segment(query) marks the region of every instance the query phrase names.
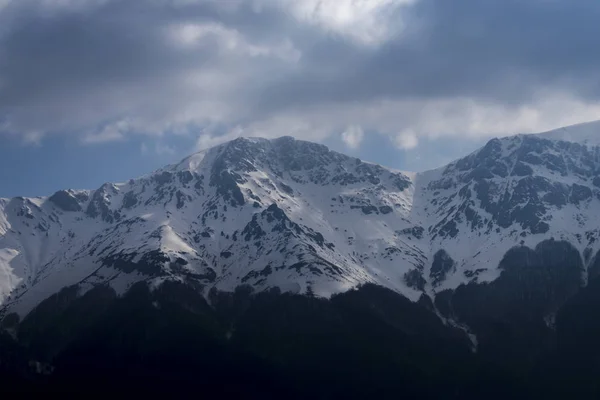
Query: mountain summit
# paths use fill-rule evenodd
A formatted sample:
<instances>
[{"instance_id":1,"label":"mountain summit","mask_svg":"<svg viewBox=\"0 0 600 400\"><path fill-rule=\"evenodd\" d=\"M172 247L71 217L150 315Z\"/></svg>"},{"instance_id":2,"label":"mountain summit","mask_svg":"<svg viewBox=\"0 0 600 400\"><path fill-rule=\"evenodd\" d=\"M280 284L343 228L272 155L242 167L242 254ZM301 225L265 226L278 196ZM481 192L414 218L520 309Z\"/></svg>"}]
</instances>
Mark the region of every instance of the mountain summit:
<instances>
[{"instance_id":1,"label":"mountain summit","mask_svg":"<svg viewBox=\"0 0 600 400\"><path fill-rule=\"evenodd\" d=\"M272 287L300 293L310 290L319 295L328 296L366 282L375 282L392 287L418 298L418 294L404 284L402 277L408 268L396 269L391 268L407 251L415 263L423 258L418 248L402 239L395 231L410 227L413 184L406 175L328 150L325 146L284 137L274 140L241 138L194 155L144 177L117 184L108 183L93 191L60 191L47 198L18 198L2 200L0 204L1 293L5 309L25 314L46 297L66 286L77 284L84 290L107 282L122 294L134 283L143 280L159 283L168 280L192 282L207 291L211 288L231 290L240 285L250 285L260 290Z\"/></svg>"},{"instance_id":2,"label":"mountain summit","mask_svg":"<svg viewBox=\"0 0 600 400\"><path fill-rule=\"evenodd\" d=\"M206 295L212 288L229 292L245 284L259 291L274 288L295 293L310 293L327 297L368 282L387 287L414 301L470 283L494 282L503 273L502 262L516 248L534 248L548 239L568 242L581 257L583 264L578 278L585 283L599 247L600 149L566 141L551 140L544 134L494 139L478 151L443 168L418 174L405 174L329 150L326 146L285 137L272 140L240 138L188 157L179 163L124 183L107 183L92 191L63 190L48 197L0 199L0 299L5 314L13 312L23 316L50 295L75 284L82 294L98 285L108 284L121 294L139 280L156 286L166 281L188 282Z\"/></svg>"}]
</instances>

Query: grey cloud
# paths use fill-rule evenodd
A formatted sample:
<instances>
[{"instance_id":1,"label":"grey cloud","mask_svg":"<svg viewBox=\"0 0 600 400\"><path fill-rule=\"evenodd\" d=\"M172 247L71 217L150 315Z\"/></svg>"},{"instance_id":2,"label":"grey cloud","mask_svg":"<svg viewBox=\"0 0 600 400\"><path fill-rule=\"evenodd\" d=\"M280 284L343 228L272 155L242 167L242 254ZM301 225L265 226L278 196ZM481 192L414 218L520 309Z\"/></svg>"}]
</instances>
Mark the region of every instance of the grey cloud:
<instances>
[{"instance_id":1,"label":"grey cloud","mask_svg":"<svg viewBox=\"0 0 600 400\"><path fill-rule=\"evenodd\" d=\"M32 128L82 126L74 122L101 122L133 113L164 114L204 96L204 92L191 90L189 84L180 82L181 75L192 70L225 69L233 68L226 58L218 56L220 44L214 41L206 40L197 52L179 48L166 40L165 29L179 23L206 23L214 21L243 30L244 34L260 37L265 35L253 26L276 21L267 13L256 14L247 11L245 4L235 13L220 10L217 2L201 1L177 6L175 1L130 1L112 0L87 6L53 11L42 10L37 1L23 0L12 4L0 14L0 23L4 28L0 35L0 113L8 114L17 127ZM252 68L257 62L247 59L241 68ZM246 89L239 87L237 91L241 95ZM73 124L63 124L63 120L71 120ZM252 16L252 21L246 21L247 16Z\"/></svg>"},{"instance_id":2,"label":"grey cloud","mask_svg":"<svg viewBox=\"0 0 600 400\"><path fill-rule=\"evenodd\" d=\"M600 54L597 50L600 33L600 3L592 0L416 0L413 5L388 9L380 24L403 25L381 43L365 44L294 18L285 1L244 1L110 0L100 1L82 0L77 8L45 6L34 0L17 0L0 11L0 118L14 130L84 131L125 118L170 126L189 123L233 126L246 125L290 114L302 119L303 109L374 103L378 101L431 102L464 98L515 109L527 104L535 107L535 95L546 92L561 93L586 102L596 102L600 94ZM270 54L253 56L235 49L226 55L219 40L205 40L199 48L181 48L165 39L165 29L177 23L216 23L232 31L255 49L276 49L286 42L301 55L297 61L286 61ZM411 128L412 121L405 117L411 110L397 113L405 119L398 122L399 129ZM190 84L189 74L205 72L201 85ZM347 120L327 125L347 127ZM395 118L389 111L384 118Z\"/></svg>"},{"instance_id":3,"label":"grey cloud","mask_svg":"<svg viewBox=\"0 0 600 400\"><path fill-rule=\"evenodd\" d=\"M600 95L600 54L596 50L600 42L600 3L592 1L490 0L421 0L411 9L403 10L407 26L394 38L375 49L353 46L347 42L324 40L304 54L305 69L269 86L270 98L262 108L275 112L274 107L284 107L317 102L337 102L382 99L428 99L444 97L467 97L488 101L493 100L516 106L528 102L537 91L543 89L560 90L595 99ZM321 65L335 65L322 70Z\"/></svg>"}]
</instances>

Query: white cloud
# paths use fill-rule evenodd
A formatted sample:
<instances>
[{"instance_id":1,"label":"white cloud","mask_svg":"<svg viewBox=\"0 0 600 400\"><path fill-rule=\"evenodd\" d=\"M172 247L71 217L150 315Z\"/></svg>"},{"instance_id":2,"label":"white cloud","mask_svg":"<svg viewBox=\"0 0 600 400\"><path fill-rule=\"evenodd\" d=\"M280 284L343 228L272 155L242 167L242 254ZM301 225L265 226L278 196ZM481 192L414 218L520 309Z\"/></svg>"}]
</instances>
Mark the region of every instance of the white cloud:
<instances>
[{"instance_id":1,"label":"white cloud","mask_svg":"<svg viewBox=\"0 0 600 400\"><path fill-rule=\"evenodd\" d=\"M176 150L171 146L158 141L153 143L153 146L149 145L145 142L142 142L140 149L142 155L151 155L166 156L170 156L176 154Z\"/></svg>"},{"instance_id":2,"label":"white cloud","mask_svg":"<svg viewBox=\"0 0 600 400\"><path fill-rule=\"evenodd\" d=\"M408 120L409 125L418 136L436 137L443 136L470 137L480 137L503 136L521 133L533 133L540 132L585 121L595 120L600 117L600 103L588 102L566 95L555 93L539 93L530 103L511 107L502 104L471 100L466 98L460 99L447 99L425 102L409 108L416 108L414 118Z\"/></svg>"},{"instance_id":3,"label":"white cloud","mask_svg":"<svg viewBox=\"0 0 600 400\"><path fill-rule=\"evenodd\" d=\"M241 135L271 137L289 135L320 142L331 136L339 136L349 148L357 149L372 131L391 138L398 147L412 149L425 139L438 137L477 138L547 130L600 117L600 103L578 97L576 88L533 84L526 96L514 96L514 103L480 100L494 98L494 89L474 85L456 91L439 89L428 80L431 71L408 71L403 81L403 65L414 61L388 57L397 44L398 29L402 29L403 8L419 0L253 0L251 8L245 0L158 0L147 3L119 0L0 0L0 11L20 3L34 15L40 11L55 10L56 18L19 27L27 46L14 57L6 56L8 69L0 69L0 131L21 135L30 143L39 143L44 135L75 131L81 143L93 144L124 139L133 134L152 135L163 140L163 145L145 145L145 153L168 154L174 150L165 145L165 135L176 133L193 135L194 129L203 130L197 140L197 148L206 148ZM86 54L79 41L68 42L71 25L100 45ZM69 42L58 52L41 53L45 46L36 46L48 31L60 43ZM421 53L434 52L425 45L415 53L417 67L438 56L420 58ZM426 89L416 88L414 97L395 87L412 89L412 80ZM50 29L64 11L68 24ZM95 10L110 1L122 1L118 6L107 6L96 17ZM377 80L377 74L397 67L399 72ZM453 81L451 71L439 79L442 87ZM19 49L20 42L5 46L0 41L0 51ZM86 11L79 30L78 11ZM178 12L163 13L166 4ZM57 61L63 53L66 61ZM20 20L9 21L17 26Z\"/></svg>"},{"instance_id":4,"label":"white cloud","mask_svg":"<svg viewBox=\"0 0 600 400\"><path fill-rule=\"evenodd\" d=\"M24 141L27 145L28 144L36 146L40 146L44 135L44 133L39 131L29 131L24 133Z\"/></svg>"},{"instance_id":5,"label":"white cloud","mask_svg":"<svg viewBox=\"0 0 600 400\"><path fill-rule=\"evenodd\" d=\"M273 56L285 61L293 62L297 62L301 55L288 38L284 38L275 44L268 45L260 45L252 43L237 30L228 28L223 25L218 23L211 22L209 23L181 23L169 26L167 30L167 38L175 45L187 50L193 50L197 51L201 50L201 46L211 39L218 43L220 51L224 53L233 53L238 56L243 55L254 57L264 57Z\"/></svg>"},{"instance_id":6,"label":"white cloud","mask_svg":"<svg viewBox=\"0 0 600 400\"><path fill-rule=\"evenodd\" d=\"M293 15L301 21L313 24L333 33L349 37L363 44L377 44L387 38L394 29L398 29L402 22L397 19L392 23L385 23L390 11L395 8L413 3L415 0L295 0L291 1L281 0L282 4L289 8Z\"/></svg>"},{"instance_id":7,"label":"white cloud","mask_svg":"<svg viewBox=\"0 0 600 400\"><path fill-rule=\"evenodd\" d=\"M413 131L409 130L405 130L395 136L394 141L395 145L399 148L404 150L408 150L416 148L419 144L419 140L417 136Z\"/></svg>"},{"instance_id":8,"label":"white cloud","mask_svg":"<svg viewBox=\"0 0 600 400\"><path fill-rule=\"evenodd\" d=\"M409 149L416 147L423 138L454 137L458 139L472 139L540 132L585 121L597 120L600 116L600 103L590 103L568 96L558 94L544 93L533 99L531 103L515 107L508 107L501 104L486 102L477 102L467 98L383 101L370 101L351 103L333 103L286 112L244 126L244 135L249 136L275 137L285 135L292 135L308 140L321 141L341 131L345 133L341 137L348 146L358 145L366 136L365 132L375 132L391 137L398 147ZM350 126L361 127L362 135L357 134L342 122L350 122Z\"/></svg>"},{"instance_id":9,"label":"white cloud","mask_svg":"<svg viewBox=\"0 0 600 400\"><path fill-rule=\"evenodd\" d=\"M12 1L13 0L0 0L0 12L9 5Z\"/></svg>"},{"instance_id":10,"label":"white cloud","mask_svg":"<svg viewBox=\"0 0 600 400\"><path fill-rule=\"evenodd\" d=\"M341 135L342 140L350 149L357 149L360 145L364 137L364 133L361 127L357 125L350 125Z\"/></svg>"},{"instance_id":11,"label":"white cloud","mask_svg":"<svg viewBox=\"0 0 600 400\"><path fill-rule=\"evenodd\" d=\"M236 127L227 133L223 135L214 135L210 133L202 133L198 138L196 144L196 150L199 151L207 149L237 138L241 136L245 136L244 131L241 127Z\"/></svg>"},{"instance_id":12,"label":"white cloud","mask_svg":"<svg viewBox=\"0 0 600 400\"><path fill-rule=\"evenodd\" d=\"M177 152L176 151L172 146L159 142L158 141L155 145L155 151L157 155L173 155Z\"/></svg>"},{"instance_id":13,"label":"white cloud","mask_svg":"<svg viewBox=\"0 0 600 400\"><path fill-rule=\"evenodd\" d=\"M222 51L233 51L240 50L254 56L262 54L268 54L269 48L262 48L258 46L254 46L246 42L245 38L241 35L236 30L227 28L221 24L211 22L209 23L184 23L171 26L168 32L169 37L173 40L176 45L180 45L186 47L192 47L200 45L204 40L211 39L217 40Z\"/></svg>"},{"instance_id":14,"label":"white cloud","mask_svg":"<svg viewBox=\"0 0 600 400\"><path fill-rule=\"evenodd\" d=\"M113 124L108 125L102 128L96 132L90 132L84 136L83 135L82 142L85 144L95 144L111 142L123 140L125 139L125 135L130 128L128 123L124 120L117 122Z\"/></svg>"}]
</instances>

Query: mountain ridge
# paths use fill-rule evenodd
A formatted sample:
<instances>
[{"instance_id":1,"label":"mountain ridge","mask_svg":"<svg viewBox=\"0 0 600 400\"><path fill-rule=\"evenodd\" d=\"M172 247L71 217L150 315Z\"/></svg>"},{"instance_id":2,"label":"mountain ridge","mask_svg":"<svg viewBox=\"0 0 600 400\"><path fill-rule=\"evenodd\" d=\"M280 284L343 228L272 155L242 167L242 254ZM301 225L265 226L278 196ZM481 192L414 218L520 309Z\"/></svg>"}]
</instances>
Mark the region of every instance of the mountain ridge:
<instances>
[{"instance_id":1,"label":"mountain ridge","mask_svg":"<svg viewBox=\"0 0 600 400\"><path fill-rule=\"evenodd\" d=\"M537 134L542 137L553 140L558 140L576 142L583 144L594 146L600 145L600 121L592 121L588 122L585 122L564 127Z\"/></svg>"},{"instance_id":2,"label":"mountain ridge","mask_svg":"<svg viewBox=\"0 0 600 400\"><path fill-rule=\"evenodd\" d=\"M70 283L89 287L110 281L122 294L134 282L151 278L158 283L165 279L194 280L206 290L212 286L227 291L246 283L263 290L271 286L304 294L307 290L326 297L363 283L376 283L396 291L414 301L471 282L492 282L500 276L502 259L512 247L525 246L533 248L549 237L573 243L588 265L597 251L598 220L589 210L600 198L600 183L593 176L598 170L599 149L533 135L522 135L492 140L482 148L442 168L408 175L335 152L322 145L283 137L276 139L240 138L190 156L147 175L121 183L106 183L96 190L64 190L47 197L0 199L0 269L4 309L25 314L44 298ZM549 221L562 218L561 226L576 225L564 229Z\"/></svg>"},{"instance_id":3,"label":"mountain ridge","mask_svg":"<svg viewBox=\"0 0 600 400\"><path fill-rule=\"evenodd\" d=\"M148 243L152 238L159 249L166 241L175 261L175 253L184 252L194 258L186 260L185 269L197 262L191 269L208 267L202 257L209 257L211 265L226 263L216 262L215 258L226 259L229 252L224 248L220 237L238 235L244 232L245 226L228 229L231 218L238 218L250 224L261 224L254 215L254 211L265 211L279 200L288 199L290 208L301 214L303 200L298 198L291 187L281 181L281 167L288 168L290 172L286 172L290 185L300 186L309 191L315 185L356 185L362 182L379 183L379 178L374 176L374 172L382 174L396 190L405 189L409 183L403 176L334 152L321 145L293 141L301 150L298 157L290 157L274 162L259 153L269 150L269 146L287 146L292 138L284 138L274 141L240 139L184 159L181 163L163 168L150 175L121 184L105 184L95 191L77 192L61 191L47 198L28 199L18 198L3 202L5 207L13 202L16 223L24 223L23 229L31 227L28 220L37 219L34 215L39 213L44 222L53 225L60 225L67 220L90 222L80 244L94 250L106 238L94 236L91 231L113 225L112 239L120 242L119 254L129 262L137 263L134 253L135 243L124 243L139 241L139 237L132 239L132 228L145 223L144 218L153 221L153 232L139 232ZM304 229L303 240L308 240L311 252L324 253L331 252L323 242L322 236L309 227ZM248 145L258 153L256 163L265 164L270 176L263 174L245 158ZM206 222L218 220L222 228L223 236ZM189 244L212 248L201 255ZM57 229L68 244L73 241L69 233ZM73 251L69 258L85 255L81 248ZM329 164L315 163L322 157L331 158ZM187 218L185 223L173 217L177 212ZM192 272L197 275L215 274L209 270ZM367 190L357 196L367 198L374 195ZM333 163L346 162L345 167L332 167ZM33 271L32 283L36 284L38 271ZM30 234L44 237L45 233L38 230ZM260 192L263 199L254 194L253 190ZM269 225L271 217L264 215ZM245 176L240 175L236 170L244 172ZM95 272L86 268L85 273ZM202 227L190 229L191 225ZM1 226L8 226L6 220ZM30 264L39 261L26 261ZM78 237L81 233L72 233Z\"/></svg>"}]
</instances>

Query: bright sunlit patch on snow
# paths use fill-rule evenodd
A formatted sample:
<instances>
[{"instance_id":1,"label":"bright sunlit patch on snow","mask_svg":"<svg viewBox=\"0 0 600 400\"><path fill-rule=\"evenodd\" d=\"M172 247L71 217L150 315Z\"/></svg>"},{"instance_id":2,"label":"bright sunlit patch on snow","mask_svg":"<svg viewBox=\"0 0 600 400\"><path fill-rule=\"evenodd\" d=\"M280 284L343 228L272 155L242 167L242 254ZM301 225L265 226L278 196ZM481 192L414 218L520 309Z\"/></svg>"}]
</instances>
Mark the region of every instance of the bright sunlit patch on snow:
<instances>
[{"instance_id":1,"label":"bright sunlit patch on snow","mask_svg":"<svg viewBox=\"0 0 600 400\"><path fill-rule=\"evenodd\" d=\"M6 298L20 283L22 279L14 274L14 269L11 264L14 259L20 254L16 249L4 248L0 248L0 306Z\"/></svg>"},{"instance_id":2,"label":"bright sunlit patch on snow","mask_svg":"<svg viewBox=\"0 0 600 400\"><path fill-rule=\"evenodd\" d=\"M195 253L194 249L192 248L174 232L173 228L171 226L163 225L161 231L161 248L164 251L168 251L190 253Z\"/></svg>"}]
</instances>

